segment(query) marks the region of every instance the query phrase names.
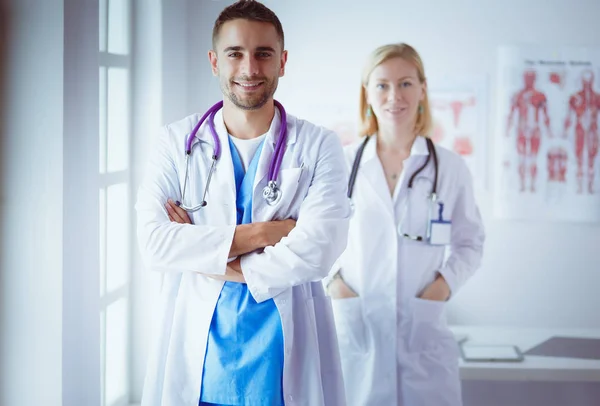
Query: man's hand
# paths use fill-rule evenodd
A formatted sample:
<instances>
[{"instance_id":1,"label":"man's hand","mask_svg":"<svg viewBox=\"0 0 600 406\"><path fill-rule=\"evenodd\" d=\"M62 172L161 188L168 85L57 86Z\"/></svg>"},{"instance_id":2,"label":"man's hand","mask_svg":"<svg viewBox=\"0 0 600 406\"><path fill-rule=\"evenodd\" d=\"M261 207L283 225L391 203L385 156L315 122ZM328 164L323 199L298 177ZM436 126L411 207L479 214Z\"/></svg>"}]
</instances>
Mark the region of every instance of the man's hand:
<instances>
[{"instance_id":1,"label":"man's hand","mask_svg":"<svg viewBox=\"0 0 600 406\"><path fill-rule=\"evenodd\" d=\"M234 237L229 255L231 257L242 255L267 246L272 246L281 241L282 238L287 236L296 225L296 221L292 219L285 220L260 222L238 225L235 232ZM182 224L193 224L187 212L176 204L172 199L169 199L165 205L170 221Z\"/></svg>"},{"instance_id":2,"label":"man's hand","mask_svg":"<svg viewBox=\"0 0 600 406\"><path fill-rule=\"evenodd\" d=\"M178 206L172 199L168 199L167 203L164 205L167 210L169 218L172 222L176 222L180 224L193 224L187 213L184 209Z\"/></svg>"},{"instance_id":3,"label":"man's hand","mask_svg":"<svg viewBox=\"0 0 600 406\"><path fill-rule=\"evenodd\" d=\"M245 279L241 272L240 261L238 258L228 264L225 275L202 274L213 279L220 280L242 283L245 283ZM165 205L168 212L169 218L171 221L181 224L192 224L192 223L186 211L180 207L170 198Z\"/></svg>"},{"instance_id":4,"label":"man's hand","mask_svg":"<svg viewBox=\"0 0 600 406\"><path fill-rule=\"evenodd\" d=\"M442 301L446 301L449 297L451 292L449 286L443 276L440 273L437 278L430 285L426 287L422 294L421 293L420 298L425 300Z\"/></svg>"},{"instance_id":5,"label":"man's hand","mask_svg":"<svg viewBox=\"0 0 600 406\"><path fill-rule=\"evenodd\" d=\"M237 226L230 252L230 257L239 256L267 246L271 246L281 241L283 237L287 236L296 225L296 221L292 219L286 220L262 222L240 225ZM229 263L225 275L205 275L214 279L243 283L245 283L240 264L240 259L239 258ZM180 224L193 224L187 212L176 204L172 199L169 199L165 205L170 221Z\"/></svg>"},{"instance_id":6,"label":"man's hand","mask_svg":"<svg viewBox=\"0 0 600 406\"><path fill-rule=\"evenodd\" d=\"M259 222L239 225L236 228L229 255L229 257L233 257L243 255L265 247L275 245L293 229L296 223L295 220L284 220L278 221Z\"/></svg>"},{"instance_id":7,"label":"man's hand","mask_svg":"<svg viewBox=\"0 0 600 406\"><path fill-rule=\"evenodd\" d=\"M244 277L241 271L240 260L239 258L229 263L227 267L225 275L202 274L213 279L241 283L245 284L246 282Z\"/></svg>"},{"instance_id":8,"label":"man's hand","mask_svg":"<svg viewBox=\"0 0 600 406\"><path fill-rule=\"evenodd\" d=\"M267 246L272 246L280 242L282 238L286 237L292 230L296 226L296 221L292 219L286 219L288 220L272 221L261 223L256 223L262 225L263 248Z\"/></svg>"}]
</instances>

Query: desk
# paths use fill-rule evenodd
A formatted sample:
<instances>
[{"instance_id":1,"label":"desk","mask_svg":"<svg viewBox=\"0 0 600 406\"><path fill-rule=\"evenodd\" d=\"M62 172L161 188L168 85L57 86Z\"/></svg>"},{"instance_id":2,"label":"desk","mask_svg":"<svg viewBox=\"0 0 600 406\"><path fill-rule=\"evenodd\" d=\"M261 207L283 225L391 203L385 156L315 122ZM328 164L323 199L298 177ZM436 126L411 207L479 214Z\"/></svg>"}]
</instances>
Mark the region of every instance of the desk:
<instances>
[{"instance_id":1,"label":"desk","mask_svg":"<svg viewBox=\"0 0 600 406\"><path fill-rule=\"evenodd\" d=\"M463 389L464 406L543 405L547 406L588 405L600 406L600 360L579 359L541 356L525 355L525 360L519 363L465 362L461 358L459 362ZM466 343L499 345L504 344L517 345L523 353L555 336L582 338L600 338L600 330L556 329L494 328L462 326L452 326L451 329L456 336L467 336Z\"/></svg>"}]
</instances>

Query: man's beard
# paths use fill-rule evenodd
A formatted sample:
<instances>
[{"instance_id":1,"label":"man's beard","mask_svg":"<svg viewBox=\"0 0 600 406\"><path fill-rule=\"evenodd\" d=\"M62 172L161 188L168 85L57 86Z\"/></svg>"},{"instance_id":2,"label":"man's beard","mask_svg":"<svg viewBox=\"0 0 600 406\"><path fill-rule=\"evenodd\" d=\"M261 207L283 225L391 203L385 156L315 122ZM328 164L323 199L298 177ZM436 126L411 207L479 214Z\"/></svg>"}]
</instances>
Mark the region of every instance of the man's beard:
<instances>
[{"instance_id":1,"label":"man's beard","mask_svg":"<svg viewBox=\"0 0 600 406\"><path fill-rule=\"evenodd\" d=\"M261 78L242 77L221 82L221 89L224 95L237 107L244 110L256 110L263 107L275 93L278 83L277 78L270 80L265 77ZM232 89L239 86L235 82L251 82L254 81L262 81L263 91L257 94L247 95L243 98L240 98Z\"/></svg>"}]
</instances>

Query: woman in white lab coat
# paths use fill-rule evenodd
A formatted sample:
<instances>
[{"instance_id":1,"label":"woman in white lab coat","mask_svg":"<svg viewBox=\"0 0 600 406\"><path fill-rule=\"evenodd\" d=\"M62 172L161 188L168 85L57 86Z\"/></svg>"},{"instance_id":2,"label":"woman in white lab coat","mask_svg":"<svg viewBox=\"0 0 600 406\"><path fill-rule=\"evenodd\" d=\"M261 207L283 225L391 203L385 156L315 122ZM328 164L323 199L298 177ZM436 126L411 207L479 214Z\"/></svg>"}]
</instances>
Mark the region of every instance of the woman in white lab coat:
<instances>
[{"instance_id":1,"label":"woman in white lab coat","mask_svg":"<svg viewBox=\"0 0 600 406\"><path fill-rule=\"evenodd\" d=\"M427 141L432 122L423 64L417 52L407 44L394 44L377 48L369 58L362 77L361 98L361 118L363 139L345 149L346 161L350 170L356 167L351 196L353 211L350 227L348 247L332 271L333 277L326 282L328 293L332 296L348 405L458 406L462 404L456 342L445 321L444 310L447 300L455 295L480 264L484 239L483 225L473 194L471 175L462 158L452 152ZM437 198L432 201L432 191Z\"/></svg>"}]
</instances>

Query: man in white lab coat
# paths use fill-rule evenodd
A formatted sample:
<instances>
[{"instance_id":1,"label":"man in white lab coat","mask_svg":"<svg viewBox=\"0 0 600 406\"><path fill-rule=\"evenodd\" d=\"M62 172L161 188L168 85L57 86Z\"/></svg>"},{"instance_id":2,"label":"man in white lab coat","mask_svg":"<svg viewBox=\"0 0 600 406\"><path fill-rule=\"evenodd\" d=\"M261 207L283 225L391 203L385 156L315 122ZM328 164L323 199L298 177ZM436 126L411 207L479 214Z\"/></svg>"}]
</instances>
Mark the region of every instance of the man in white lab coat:
<instances>
[{"instance_id":1,"label":"man in white lab coat","mask_svg":"<svg viewBox=\"0 0 600 406\"><path fill-rule=\"evenodd\" d=\"M240 1L224 9L215 24L209 59L214 75L219 77L224 104L193 133L201 117L197 113L164 127L137 200L139 246L147 268L163 273L157 335L150 354L142 405L274 405L341 406L346 404L331 306L320 283L346 246L350 210L346 193L347 175L341 145L334 133L287 114L272 98L287 61L282 26L273 12L257 1ZM274 178L279 196L269 205L262 192ZM279 138L283 146L280 168L275 165Z\"/></svg>"}]
</instances>

